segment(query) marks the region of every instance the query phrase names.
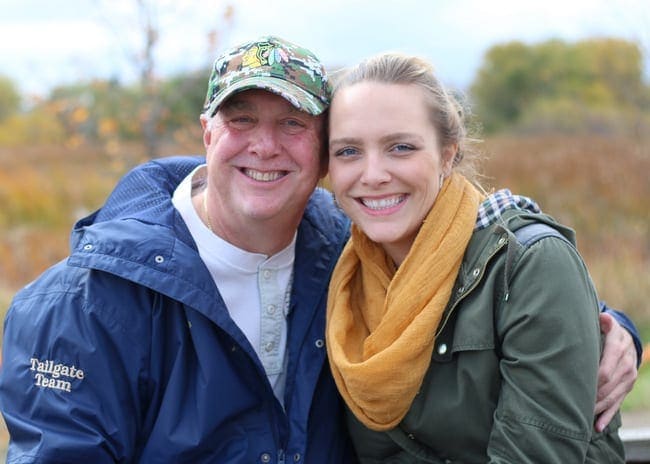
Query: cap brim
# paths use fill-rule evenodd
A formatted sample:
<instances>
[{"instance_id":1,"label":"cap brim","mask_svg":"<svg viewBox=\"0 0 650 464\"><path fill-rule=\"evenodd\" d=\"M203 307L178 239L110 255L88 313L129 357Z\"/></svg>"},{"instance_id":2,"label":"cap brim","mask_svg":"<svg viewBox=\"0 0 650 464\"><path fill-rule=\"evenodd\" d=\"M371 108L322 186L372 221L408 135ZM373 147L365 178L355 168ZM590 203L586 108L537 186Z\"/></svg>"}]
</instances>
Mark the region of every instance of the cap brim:
<instances>
[{"instance_id":1,"label":"cap brim","mask_svg":"<svg viewBox=\"0 0 650 464\"><path fill-rule=\"evenodd\" d=\"M233 95L246 90L255 89L267 90L284 98L295 107L312 115L319 115L327 109L327 105L315 96L299 87L285 80L276 78L271 76L255 76L243 79L232 85L216 96L206 111L208 115L213 116L223 102Z\"/></svg>"}]
</instances>

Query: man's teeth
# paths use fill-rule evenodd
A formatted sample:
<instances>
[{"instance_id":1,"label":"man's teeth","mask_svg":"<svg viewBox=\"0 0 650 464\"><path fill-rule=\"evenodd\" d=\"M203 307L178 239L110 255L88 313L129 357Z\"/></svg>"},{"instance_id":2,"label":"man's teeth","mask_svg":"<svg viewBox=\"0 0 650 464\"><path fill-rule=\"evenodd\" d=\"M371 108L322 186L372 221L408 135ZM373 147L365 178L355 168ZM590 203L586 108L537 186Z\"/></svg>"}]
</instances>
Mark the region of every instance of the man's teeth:
<instances>
[{"instance_id":1,"label":"man's teeth","mask_svg":"<svg viewBox=\"0 0 650 464\"><path fill-rule=\"evenodd\" d=\"M285 174L281 171L275 171L265 172L249 169L244 169L243 171L245 175L257 181L266 182L274 181L278 179Z\"/></svg>"},{"instance_id":2,"label":"man's teeth","mask_svg":"<svg viewBox=\"0 0 650 464\"><path fill-rule=\"evenodd\" d=\"M402 195L392 197L379 199L368 199L362 198L361 200L364 205L370 209L377 210L386 209L394 206L404 201L404 196Z\"/></svg>"}]
</instances>

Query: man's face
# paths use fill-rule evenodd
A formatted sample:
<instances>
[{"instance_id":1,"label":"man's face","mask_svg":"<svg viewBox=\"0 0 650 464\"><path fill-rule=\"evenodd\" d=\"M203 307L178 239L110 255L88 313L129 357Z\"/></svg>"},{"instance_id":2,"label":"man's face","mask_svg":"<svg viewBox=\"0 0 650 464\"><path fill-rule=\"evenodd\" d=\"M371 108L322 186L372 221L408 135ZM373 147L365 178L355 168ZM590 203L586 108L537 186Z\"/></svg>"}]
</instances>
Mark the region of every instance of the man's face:
<instances>
[{"instance_id":1,"label":"man's face","mask_svg":"<svg viewBox=\"0 0 650 464\"><path fill-rule=\"evenodd\" d=\"M227 240L234 234L250 233L251 229L265 224L278 228L285 224L292 236L303 213L304 208L321 175L319 155L321 144L322 117L311 115L297 109L281 97L263 90L249 90L236 94L223 104L210 123L204 122L204 143L207 155L209 189L212 218L217 233Z\"/></svg>"}]
</instances>

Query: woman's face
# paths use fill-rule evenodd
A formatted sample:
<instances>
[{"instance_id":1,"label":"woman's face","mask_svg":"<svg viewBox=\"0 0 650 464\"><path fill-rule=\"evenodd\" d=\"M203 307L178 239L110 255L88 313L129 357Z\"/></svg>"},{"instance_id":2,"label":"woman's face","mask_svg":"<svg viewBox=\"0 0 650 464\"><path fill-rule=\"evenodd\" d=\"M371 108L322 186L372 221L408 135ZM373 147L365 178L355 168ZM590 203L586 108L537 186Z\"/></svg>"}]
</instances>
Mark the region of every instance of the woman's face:
<instances>
[{"instance_id":1,"label":"woman's face","mask_svg":"<svg viewBox=\"0 0 650 464\"><path fill-rule=\"evenodd\" d=\"M440 189L440 174L449 175L455 147L447 147L441 151L437 132L428 113L425 91L416 85L361 82L341 89L335 94L330 110L329 167L331 184L339 205L370 239L382 245L398 266L405 258L426 216L434 203Z\"/></svg>"}]
</instances>

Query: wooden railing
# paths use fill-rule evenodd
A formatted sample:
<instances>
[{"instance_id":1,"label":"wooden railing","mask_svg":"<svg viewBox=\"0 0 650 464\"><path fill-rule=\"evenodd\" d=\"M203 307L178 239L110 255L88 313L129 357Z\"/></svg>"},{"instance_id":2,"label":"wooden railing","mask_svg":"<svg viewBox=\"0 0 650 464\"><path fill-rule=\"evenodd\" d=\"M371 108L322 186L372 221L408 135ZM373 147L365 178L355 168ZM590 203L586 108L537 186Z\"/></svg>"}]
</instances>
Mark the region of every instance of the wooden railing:
<instances>
[{"instance_id":1,"label":"wooden railing","mask_svg":"<svg viewBox=\"0 0 650 464\"><path fill-rule=\"evenodd\" d=\"M624 444L626 455L626 463L650 464L650 423L647 427L623 428L620 431L620 436Z\"/></svg>"}]
</instances>

